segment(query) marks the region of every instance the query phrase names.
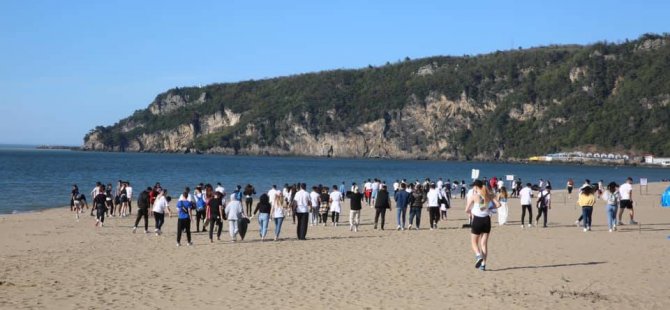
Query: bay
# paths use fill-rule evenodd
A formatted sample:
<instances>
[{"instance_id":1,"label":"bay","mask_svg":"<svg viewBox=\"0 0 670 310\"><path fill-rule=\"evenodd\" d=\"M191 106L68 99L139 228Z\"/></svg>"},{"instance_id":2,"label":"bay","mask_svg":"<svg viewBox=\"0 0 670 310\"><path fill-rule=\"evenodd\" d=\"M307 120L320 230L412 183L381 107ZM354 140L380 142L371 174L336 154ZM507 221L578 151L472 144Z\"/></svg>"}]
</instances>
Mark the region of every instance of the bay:
<instances>
[{"instance_id":1,"label":"bay","mask_svg":"<svg viewBox=\"0 0 670 310\"><path fill-rule=\"evenodd\" d=\"M281 188L285 183L305 182L309 186L320 184L331 186L345 182L347 188L354 182L360 183L369 178L378 178L390 184L397 179L405 179L409 181L439 178L470 181L471 169L479 169L481 177L504 177L511 174L535 185L540 178L551 181L554 188L564 188L568 178L573 178L578 187L586 177L595 182L601 179L607 183L613 181L621 183L630 175L637 183L642 176L654 183L670 177L670 170L662 168L585 166L580 165L436 161L365 159L343 159L296 157L269 157L173 154L129 153L107 153L49 150L40 150L26 146L0 146L0 193L4 198L5 203L0 205L0 214L23 212L69 205L70 187L76 183L91 203L90 193L96 181L115 184L119 180L131 181L136 196L142 189L159 182L175 197L187 186L193 187L199 183L222 183L229 193L238 185L254 184L258 193L265 192L274 184Z\"/></svg>"}]
</instances>

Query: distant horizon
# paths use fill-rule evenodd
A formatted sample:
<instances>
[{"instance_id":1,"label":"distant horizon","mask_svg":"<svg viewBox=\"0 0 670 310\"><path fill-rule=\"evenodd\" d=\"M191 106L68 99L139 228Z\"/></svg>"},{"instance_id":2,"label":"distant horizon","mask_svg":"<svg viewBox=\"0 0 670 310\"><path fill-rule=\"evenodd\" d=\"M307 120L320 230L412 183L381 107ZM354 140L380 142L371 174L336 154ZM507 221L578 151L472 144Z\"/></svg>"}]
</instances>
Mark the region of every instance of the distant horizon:
<instances>
[{"instance_id":1,"label":"distant horizon","mask_svg":"<svg viewBox=\"0 0 670 310\"><path fill-rule=\"evenodd\" d=\"M586 45L604 41L617 42L636 39L646 33L662 33L670 31L665 12L670 11L670 2L658 1L641 2L596 0L587 2L568 0L555 4L527 0L509 1L486 0L454 3L434 0L367 2L348 0L316 3L304 0L236 2L208 2L201 5L186 5L178 0L94 2L81 0L36 3L14 0L0 1L0 45L10 47L0 51L0 112L6 119L0 123L0 143L13 144L81 146L86 133L97 126L109 126L141 109L145 109L157 95L169 89L271 78L331 70L364 68L369 65L380 66L387 62L438 56L482 55L495 52L555 45Z\"/></svg>"}]
</instances>

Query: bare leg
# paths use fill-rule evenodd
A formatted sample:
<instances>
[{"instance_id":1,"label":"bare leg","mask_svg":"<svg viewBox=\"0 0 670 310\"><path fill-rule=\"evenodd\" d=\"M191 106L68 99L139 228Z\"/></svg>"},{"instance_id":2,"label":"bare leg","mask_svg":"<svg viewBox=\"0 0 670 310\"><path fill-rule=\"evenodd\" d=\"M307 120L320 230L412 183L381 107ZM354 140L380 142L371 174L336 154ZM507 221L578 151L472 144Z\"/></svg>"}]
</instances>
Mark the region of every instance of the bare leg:
<instances>
[{"instance_id":1,"label":"bare leg","mask_svg":"<svg viewBox=\"0 0 670 310\"><path fill-rule=\"evenodd\" d=\"M486 264L488 248L487 244L488 244L489 235L488 233L484 233L481 235L480 242L480 246L482 253L483 261L482 265L484 265Z\"/></svg>"},{"instance_id":2,"label":"bare leg","mask_svg":"<svg viewBox=\"0 0 670 310\"><path fill-rule=\"evenodd\" d=\"M481 255L481 251L479 246L480 242L480 235L471 234L471 243L472 249L476 256L477 255Z\"/></svg>"}]
</instances>

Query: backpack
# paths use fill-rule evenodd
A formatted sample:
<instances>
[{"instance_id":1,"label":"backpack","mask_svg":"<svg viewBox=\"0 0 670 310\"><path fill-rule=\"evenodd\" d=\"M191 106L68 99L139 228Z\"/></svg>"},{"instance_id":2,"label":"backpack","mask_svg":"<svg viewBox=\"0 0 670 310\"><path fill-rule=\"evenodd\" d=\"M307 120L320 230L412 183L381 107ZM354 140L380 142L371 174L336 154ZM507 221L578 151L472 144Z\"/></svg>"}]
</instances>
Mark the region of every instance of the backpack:
<instances>
[{"instance_id":1,"label":"backpack","mask_svg":"<svg viewBox=\"0 0 670 310\"><path fill-rule=\"evenodd\" d=\"M537 207L540 208L547 208L546 197L548 194L545 195L541 195L538 200L537 203Z\"/></svg>"},{"instance_id":2,"label":"backpack","mask_svg":"<svg viewBox=\"0 0 670 310\"><path fill-rule=\"evenodd\" d=\"M196 209L199 211L201 211L205 209L206 205L206 203L202 194L200 195L196 195Z\"/></svg>"},{"instance_id":3,"label":"backpack","mask_svg":"<svg viewBox=\"0 0 670 310\"><path fill-rule=\"evenodd\" d=\"M619 196L618 192L614 192L616 193L609 193L608 200L607 198L607 203L608 205L612 205L616 206L618 204Z\"/></svg>"},{"instance_id":4,"label":"backpack","mask_svg":"<svg viewBox=\"0 0 670 310\"><path fill-rule=\"evenodd\" d=\"M241 201L242 196L242 192L240 191L236 191L234 194L236 198L237 201Z\"/></svg>"}]
</instances>

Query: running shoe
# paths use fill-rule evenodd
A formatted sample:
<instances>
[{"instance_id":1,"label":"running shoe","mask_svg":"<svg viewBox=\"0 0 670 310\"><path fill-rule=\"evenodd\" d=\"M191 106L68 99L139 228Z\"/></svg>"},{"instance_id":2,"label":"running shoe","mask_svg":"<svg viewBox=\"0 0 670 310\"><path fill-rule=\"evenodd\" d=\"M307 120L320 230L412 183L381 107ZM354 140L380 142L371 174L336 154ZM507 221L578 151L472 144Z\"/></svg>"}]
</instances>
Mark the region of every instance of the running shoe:
<instances>
[{"instance_id":1,"label":"running shoe","mask_svg":"<svg viewBox=\"0 0 670 310\"><path fill-rule=\"evenodd\" d=\"M476 258L475 268L480 268L482 265L483 261L483 257L481 255L477 255Z\"/></svg>"}]
</instances>

